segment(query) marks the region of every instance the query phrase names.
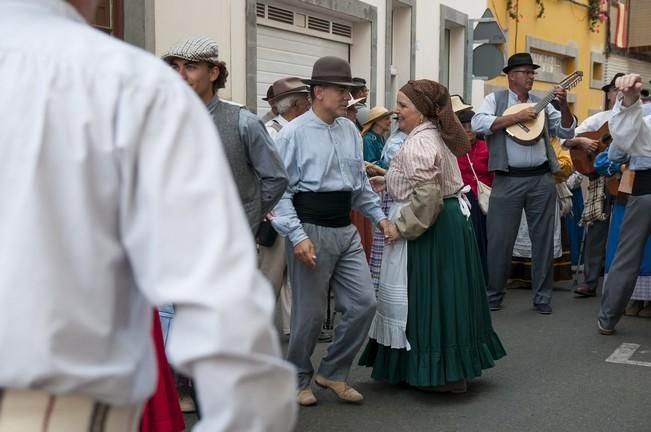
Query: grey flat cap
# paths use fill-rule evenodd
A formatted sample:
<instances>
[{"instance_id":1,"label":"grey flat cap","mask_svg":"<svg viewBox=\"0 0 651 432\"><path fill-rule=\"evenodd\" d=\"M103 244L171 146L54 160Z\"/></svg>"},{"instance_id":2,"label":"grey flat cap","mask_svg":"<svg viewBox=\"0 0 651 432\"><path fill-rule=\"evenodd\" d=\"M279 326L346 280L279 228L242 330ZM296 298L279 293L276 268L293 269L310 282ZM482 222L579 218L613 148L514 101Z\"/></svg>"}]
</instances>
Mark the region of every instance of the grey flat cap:
<instances>
[{"instance_id":1,"label":"grey flat cap","mask_svg":"<svg viewBox=\"0 0 651 432\"><path fill-rule=\"evenodd\" d=\"M218 46L216 42L209 38L201 36L197 36L179 42L163 55L163 60L167 61L171 58L179 58L190 61L197 62L207 62L213 64L217 64L219 60L218 56L219 52Z\"/></svg>"}]
</instances>

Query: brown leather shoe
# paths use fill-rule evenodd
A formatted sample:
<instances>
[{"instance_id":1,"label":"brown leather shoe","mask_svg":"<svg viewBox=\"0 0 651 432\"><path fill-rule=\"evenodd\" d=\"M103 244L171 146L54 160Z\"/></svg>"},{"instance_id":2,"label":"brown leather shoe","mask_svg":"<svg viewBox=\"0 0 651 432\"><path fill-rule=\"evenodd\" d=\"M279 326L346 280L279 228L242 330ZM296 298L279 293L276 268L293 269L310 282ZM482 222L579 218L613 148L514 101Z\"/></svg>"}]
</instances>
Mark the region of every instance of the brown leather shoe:
<instances>
[{"instance_id":1,"label":"brown leather shoe","mask_svg":"<svg viewBox=\"0 0 651 432\"><path fill-rule=\"evenodd\" d=\"M361 403L364 399L363 395L350 386L344 381L338 381L330 380L320 375L316 375L315 381L318 385L324 388L328 388L334 391L338 398L345 402L354 403Z\"/></svg>"},{"instance_id":2,"label":"brown leather shoe","mask_svg":"<svg viewBox=\"0 0 651 432\"><path fill-rule=\"evenodd\" d=\"M596 289L591 289L585 286L579 286L581 287L577 287L574 291L575 295L575 297L579 298L586 297L592 297L596 296Z\"/></svg>"},{"instance_id":3,"label":"brown leather shoe","mask_svg":"<svg viewBox=\"0 0 651 432\"><path fill-rule=\"evenodd\" d=\"M297 402L302 406L312 406L316 405L318 401L313 393L310 388L304 388L306 389L301 389L297 391Z\"/></svg>"}]
</instances>

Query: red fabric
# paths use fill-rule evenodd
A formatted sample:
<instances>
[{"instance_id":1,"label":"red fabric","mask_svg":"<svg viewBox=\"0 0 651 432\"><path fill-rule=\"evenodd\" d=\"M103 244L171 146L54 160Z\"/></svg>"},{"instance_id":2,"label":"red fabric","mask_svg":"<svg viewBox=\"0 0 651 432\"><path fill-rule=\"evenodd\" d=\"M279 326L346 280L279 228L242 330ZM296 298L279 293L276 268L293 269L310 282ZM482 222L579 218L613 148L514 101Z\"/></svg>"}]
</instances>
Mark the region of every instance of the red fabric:
<instances>
[{"instance_id":1,"label":"red fabric","mask_svg":"<svg viewBox=\"0 0 651 432\"><path fill-rule=\"evenodd\" d=\"M367 218L360 212L356 210L351 210L351 221L356 227L360 235L362 245L368 261L370 256L373 238L373 225L371 221Z\"/></svg>"},{"instance_id":2,"label":"red fabric","mask_svg":"<svg viewBox=\"0 0 651 432\"><path fill-rule=\"evenodd\" d=\"M185 428L184 418L179 405L179 401L174 379L166 358L163 341L163 337L159 315L157 310L154 310L154 315L152 332L158 371L158 383L155 392L144 407L141 424L141 432L182 432Z\"/></svg>"},{"instance_id":3,"label":"red fabric","mask_svg":"<svg viewBox=\"0 0 651 432\"><path fill-rule=\"evenodd\" d=\"M471 149L467 155L469 156L479 180L489 186L492 186L493 176L488 170L488 160L489 154L486 142L480 139L476 139L474 143L471 144ZM464 155L457 157L459 168L461 172L463 182L471 187L475 196L478 196L477 189L477 184L471 169L471 168L468 158L464 153Z\"/></svg>"}]
</instances>

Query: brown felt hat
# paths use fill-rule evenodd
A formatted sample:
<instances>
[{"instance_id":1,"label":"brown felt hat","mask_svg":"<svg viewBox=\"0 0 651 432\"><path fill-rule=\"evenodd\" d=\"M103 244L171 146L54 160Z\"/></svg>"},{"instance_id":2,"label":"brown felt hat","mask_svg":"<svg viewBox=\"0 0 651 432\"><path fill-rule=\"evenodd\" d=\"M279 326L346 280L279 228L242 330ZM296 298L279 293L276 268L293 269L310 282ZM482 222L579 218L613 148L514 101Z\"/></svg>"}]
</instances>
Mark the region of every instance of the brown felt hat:
<instances>
[{"instance_id":1,"label":"brown felt hat","mask_svg":"<svg viewBox=\"0 0 651 432\"><path fill-rule=\"evenodd\" d=\"M284 97L292 94L303 93L309 93L309 87L303 83L301 79L296 77L289 77L278 80L273 83L271 87L272 95L269 100L273 102L278 100Z\"/></svg>"},{"instance_id":2,"label":"brown felt hat","mask_svg":"<svg viewBox=\"0 0 651 432\"><path fill-rule=\"evenodd\" d=\"M337 85L347 87L361 87L365 85L359 82L353 81L350 65L348 62L338 57L330 56L320 57L314 64L311 79L303 79L303 83L310 85Z\"/></svg>"}]
</instances>

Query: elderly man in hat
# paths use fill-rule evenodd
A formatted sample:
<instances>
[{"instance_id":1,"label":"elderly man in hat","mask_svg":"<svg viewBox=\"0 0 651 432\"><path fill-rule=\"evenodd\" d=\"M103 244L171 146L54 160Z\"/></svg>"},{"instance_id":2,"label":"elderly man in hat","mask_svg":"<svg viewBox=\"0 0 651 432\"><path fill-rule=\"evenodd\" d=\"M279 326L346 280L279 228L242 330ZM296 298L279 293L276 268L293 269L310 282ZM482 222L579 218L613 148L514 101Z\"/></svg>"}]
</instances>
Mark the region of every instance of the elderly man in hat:
<instances>
[{"instance_id":1,"label":"elderly man in hat","mask_svg":"<svg viewBox=\"0 0 651 432\"><path fill-rule=\"evenodd\" d=\"M178 370L194 377L204 416L194 431L287 431L293 428L296 409L294 398L294 368L280 359L280 348L271 327L272 299L268 285L256 270L252 240L216 130L201 101L171 70L154 57L88 26L95 16L96 0L2 0L0 34L0 103L6 108L0 118L3 139L0 163L0 196L4 207L0 213L0 306L4 312L0 331L0 431L139 432L141 407L156 389L156 361L150 336L153 304L176 304L177 316L168 346L170 358Z\"/></svg>"},{"instance_id":2,"label":"elderly man in hat","mask_svg":"<svg viewBox=\"0 0 651 432\"><path fill-rule=\"evenodd\" d=\"M224 62L219 60L218 47L215 41L204 37L194 37L180 42L168 51L163 58L192 88L206 105L219 132L233 176L253 234L257 234L260 224L267 213L272 210L282 195L287 185L286 173L272 140L261 121L253 114L239 105L223 101L217 95L218 90L225 87L228 71Z\"/></svg>"},{"instance_id":3,"label":"elderly man in hat","mask_svg":"<svg viewBox=\"0 0 651 432\"><path fill-rule=\"evenodd\" d=\"M270 225L269 220L263 222L264 231L271 234L266 242L259 241L259 262L260 270L269 278L278 299L281 325L284 334L290 334L291 296L291 289L286 277L286 269L285 242L284 238L277 236ZM290 77L275 81L270 88L271 98L267 98L269 103L273 106L278 114L268 121L265 125L271 137L275 138L285 125L308 110L310 106L309 87L296 77Z\"/></svg>"},{"instance_id":4,"label":"elderly man in hat","mask_svg":"<svg viewBox=\"0 0 651 432\"><path fill-rule=\"evenodd\" d=\"M582 284L575 289L575 294L578 298L595 296L599 280L603 267L609 228L611 203L609 202L604 207L604 212L609 216L604 220L584 220L584 225L586 230L583 250L584 258L584 279ZM614 114L612 110L618 93L615 85L616 79L624 75L623 73L616 73L610 82L601 88L605 95L605 101L606 109L588 117L575 129L577 135L598 130L611 119ZM601 178L596 176L589 179L590 183L585 201L587 206L596 201L602 201L605 195L609 201L610 196L606 191L606 182ZM564 142L564 148L577 148L593 155L598 149L599 141L585 137L575 137ZM619 154L619 162L625 162L629 157L625 154Z\"/></svg>"},{"instance_id":5,"label":"elderly man in hat","mask_svg":"<svg viewBox=\"0 0 651 432\"><path fill-rule=\"evenodd\" d=\"M277 115L265 124L267 130L272 138L275 138L282 128L287 125L290 121L306 112L310 108L309 87L296 77L290 77L275 81L272 86L272 92L273 96L269 103L275 107Z\"/></svg>"},{"instance_id":6,"label":"elderly man in hat","mask_svg":"<svg viewBox=\"0 0 651 432\"><path fill-rule=\"evenodd\" d=\"M385 231L390 224L381 209L379 198L372 190L364 170L362 141L359 133L351 122L344 117L350 97L350 89L356 85L352 80L350 66L346 61L336 57L322 57L314 64L312 78L304 81L311 86L312 109L286 125L277 137L276 142L288 172L289 187L277 207L272 222L277 231L289 240L287 247L288 267L292 288L292 311L288 358L298 369L298 402L302 405L313 405L318 402L310 388L314 370L311 359L320 331L329 288L335 293L335 310L342 314L335 331L334 341L321 361L315 381L318 385L332 389L340 399L349 402L361 402L364 397L346 382L354 358L365 339L375 311L375 299L368 266L357 230L350 222L350 208L357 208Z\"/></svg>"},{"instance_id":7,"label":"elderly man in hat","mask_svg":"<svg viewBox=\"0 0 651 432\"><path fill-rule=\"evenodd\" d=\"M523 209L526 215L532 244L532 281L534 310L542 314L551 314L553 244L556 191L552 173L558 172L560 167L549 139L550 133L561 138L572 138L574 134L574 120L566 99L566 91L559 87L553 91L560 104L560 112L548 104L545 109L546 125L543 134L531 144L523 145L506 134L505 129L511 125L535 119L538 113L531 107L510 115L502 115L508 107L517 103L538 102L538 98L531 94L535 76L535 70L539 68L528 53L516 53L510 57L503 71L507 76L509 88L487 95L471 122L473 131L486 137L489 150L489 171L495 173L487 218L489 280L488 291L490 308L494 311L501 309L512 260L512 254Z\"/></svg>"}]
</instances>

